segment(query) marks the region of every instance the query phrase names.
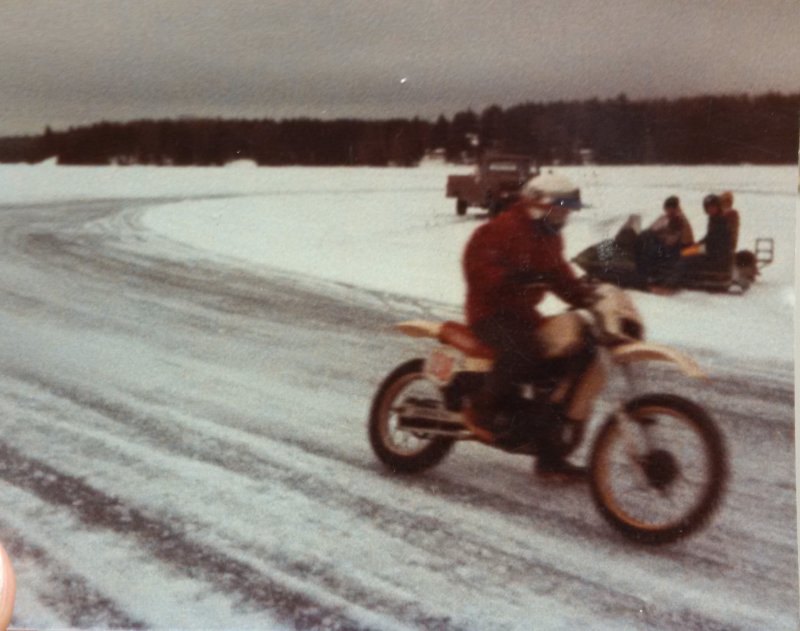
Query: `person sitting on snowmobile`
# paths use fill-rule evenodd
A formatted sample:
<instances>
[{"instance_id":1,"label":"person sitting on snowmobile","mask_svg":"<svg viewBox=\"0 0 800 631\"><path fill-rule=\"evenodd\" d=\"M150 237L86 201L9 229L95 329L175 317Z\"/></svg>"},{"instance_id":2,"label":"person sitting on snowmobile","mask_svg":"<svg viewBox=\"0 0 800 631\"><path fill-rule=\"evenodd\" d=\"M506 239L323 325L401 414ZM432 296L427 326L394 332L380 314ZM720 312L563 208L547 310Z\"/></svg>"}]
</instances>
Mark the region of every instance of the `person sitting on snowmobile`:
<instances>
[{"instance_id":1,"label":"person sitting on snowmobile","mask_svg":"<svg viewBox=\"0 0 800 631\"><path fill-rule=\"evenodd\" d=\"M707 273L729 273L732 268L734 257L733 237L730 225L723 212L720 197L714 194L708 194L703 201L703 206L708 218L707 232L704 238L695 244L682 250L680 259L668 281L669 285L679 285L691 279L692 275Z\"/></svg>"},{"instance_id":2,"label":"person sitting on snowmobile","mask_svg":"<svg viewBox=\"0 0 800 631\"><path fill-rule=\"evenodd\" d=\"M694 244L694 237L691 225L681 209L679 197L673 195L665 199L663 206L664 214L657 219L650 227L639 235L635 247L635 253L637 268L646 284L656 282L666 269L679 260L681 249Z\"/></svg>"},{"instance_id":3,"label":"person sitting on snowmobile","mask_svg":"<svg viewBox=\"0 0 800 631\"><path fill-rule=\"evenodd\" d=\"M536 332L543 318L536 308L548 289L573 306L584 306L592 302L592 289L577 279L563 253L564 246L561 231L571 210L580 207L579 189L566 177L549 173L535 176L523 186L519 199L506 212L477 229L468 242L463 258L463 269L467 285L466 314L467 323L478 338L496 351L496 361L483 390L475 397L467 422L476 434L490 441L503 432L496 422L506 402L512 399L516 383L530 381L530 376L541 362L543 351ZM576 477L583 474L583 470L568 463L560 453L555 438L541 440L536 471L542 475Z\"/></svg>"},{"instance_id":4,"label":"person sitting on snowmobile","mask_svg":"<svg viewBox=\"0 0 800 631\"><path fill-rule=\"evenodd\" d=\"M733 206L734 197L731 191L724 191L719 196L722 208L723 214L728 224L732 239L732 248L735 253L738 244L738 240L740 224L740 217L739 213Z\"/></svg>"}]
</instances>

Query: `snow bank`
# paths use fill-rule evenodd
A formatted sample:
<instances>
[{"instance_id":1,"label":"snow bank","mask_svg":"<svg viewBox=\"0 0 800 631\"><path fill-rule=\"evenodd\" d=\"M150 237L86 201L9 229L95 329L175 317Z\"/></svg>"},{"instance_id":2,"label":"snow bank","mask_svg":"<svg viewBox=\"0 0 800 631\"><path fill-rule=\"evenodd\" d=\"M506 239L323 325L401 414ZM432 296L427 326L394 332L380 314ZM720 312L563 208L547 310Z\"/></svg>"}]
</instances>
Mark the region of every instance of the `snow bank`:
<instances>
[{"instance_id":1,"label":"snow bank","mask_svg":"<svg viewBox=\"0 0 800 631\"><path fill-rule=\"evenodd\" d=\"M186 202L150 210L145 223L154 230L207 251L339 283L457 305L463 301L464 286L459 263L466 239L483 220L475 211L463 218L455 217L452 200L444 199L443 189L447 168L430 166L420 171L303 170L273 171L274 186L255 197ZM699 238L704 233L706 220L700 201L710 191L733 190L742 216L741 247L753 247L756 236L774 237L777 259L745 297L688 292L669 298L636 292L636 302L644 314L652 340L704 349L726 356L793 361L795 171L791 168L579 168L561 169L579 181L590 207L574 215L565 233L569 255L613 234L629 213L640 212L646 224L658 215L664 197L678 193ZM560 308L554 298L545 307L552 312Z\"/></svg>"},{"instance_id":2,"label":"snow bank","mask_svg":"<svg viewBox=\"0 0 800 631\"><path fill-rule=\"evenodd\" d=\"M158 202L142 218L147 229L197 248L199 257L217 256L345 285L440 303L449 316L460 308L465 291L459 263L465 242L484 219L473 209L466 217L455 216L453 201L443 197L446 175L469 169L433 164L415 169L326 168L171 168L123 167L91 168L42 166L34 167L0 167L3 203L118 197L180 198L173 203ZM670 298L634 292L635 299L645 318L651 339L721 355L793 363L794 263L797 172L795 167L733 167L567 167L556 169L578 180L589 208L574 214L566 230L567 254L571 256L590 244L613 235L629 213L640 213L645 225L657 217L665 196L678 194L698 238L704 234L706 221L700 202L706 193L733 190L742 218L740 247L753 247L756 236L775 238L776 261L745 296L683 292ZM547 311L561 308L554 298L544 306Z\"/></svg>"}]
</instances>

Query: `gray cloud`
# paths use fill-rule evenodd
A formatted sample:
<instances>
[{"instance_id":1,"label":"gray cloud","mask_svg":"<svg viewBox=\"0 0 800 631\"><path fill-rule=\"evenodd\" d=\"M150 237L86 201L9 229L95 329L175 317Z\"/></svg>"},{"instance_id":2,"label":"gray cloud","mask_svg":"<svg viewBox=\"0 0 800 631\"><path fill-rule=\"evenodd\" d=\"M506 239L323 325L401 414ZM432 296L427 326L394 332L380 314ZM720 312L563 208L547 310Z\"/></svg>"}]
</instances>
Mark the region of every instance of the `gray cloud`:
<instances>
[{"instance_id":1,"label":"gray cloud","mask_svg":"<svg viewBox=\"0 0 800 631\"><path fill-rule=\"evenodd\" d=\"M800 45L792 30L800 21L800 2L775 0L757 3L727 0L705 2L641 0L482 1L437 0L304 2L280 2L176 0L73 0L66 2L7 0L0 5L0 88L3 100L0 134L38 132L47 124L62 126L99 120L191 114L215 116L421 116L430 118L470 106L478 110L492 103L508 105L527 100L606 98L625 91L632 98L718 93L800 90Z\"/></svg>"}]
</instances>

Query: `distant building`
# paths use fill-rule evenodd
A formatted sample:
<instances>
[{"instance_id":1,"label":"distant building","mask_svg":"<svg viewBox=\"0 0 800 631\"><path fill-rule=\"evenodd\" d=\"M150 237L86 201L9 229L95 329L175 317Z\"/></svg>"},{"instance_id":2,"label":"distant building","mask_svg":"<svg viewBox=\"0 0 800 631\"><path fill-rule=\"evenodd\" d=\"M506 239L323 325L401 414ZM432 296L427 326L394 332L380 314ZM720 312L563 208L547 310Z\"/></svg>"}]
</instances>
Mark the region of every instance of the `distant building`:
<instances>
[{"instance_id":1,"label":"distant building","mask_svg":"<svg viewBox=\"0 0 800 631\"><path fill-rule=\"evenodd\" d=\"M446 150L443 148L437 148L433 149L430 149L426 151L424 159L427 162L431 162L442 163L446 162Z\"/></svg>"},{"instance_id":2,"label":"distant building","mask_svg":"<svg viewBox=\"0 0 800 631\"><path fill-rule=\"evenodd\" d=\"M584 165L591 165L595 164L594 153L593 149L589 148L582 148L578 150L580 163Z\"/></svg>"}]
</instances>

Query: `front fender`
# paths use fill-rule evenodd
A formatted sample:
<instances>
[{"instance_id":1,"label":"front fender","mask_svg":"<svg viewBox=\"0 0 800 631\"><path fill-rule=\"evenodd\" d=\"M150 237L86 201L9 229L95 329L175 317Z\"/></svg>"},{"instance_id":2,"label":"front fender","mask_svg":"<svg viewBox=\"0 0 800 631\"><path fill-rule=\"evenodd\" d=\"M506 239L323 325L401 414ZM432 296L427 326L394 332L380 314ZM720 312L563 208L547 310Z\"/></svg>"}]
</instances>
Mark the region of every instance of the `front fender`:
<instances>
[{"instance_id":1,"label":"front fender","mask_svg":"<svg viewBox=\"0 0 800 631\"><path fill-rule=\"evenodd\" d=\"M619 364L628 364L643 361L662 361L672 363L678 366L682 372L691 377L708 380L708 376L692 358L669 347L645 342L635 342L611 348L611 355L614 361Z\"/></svg>"}]
</instances>

